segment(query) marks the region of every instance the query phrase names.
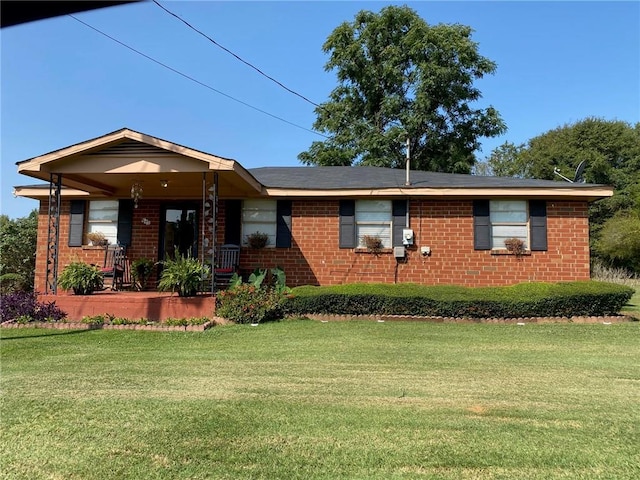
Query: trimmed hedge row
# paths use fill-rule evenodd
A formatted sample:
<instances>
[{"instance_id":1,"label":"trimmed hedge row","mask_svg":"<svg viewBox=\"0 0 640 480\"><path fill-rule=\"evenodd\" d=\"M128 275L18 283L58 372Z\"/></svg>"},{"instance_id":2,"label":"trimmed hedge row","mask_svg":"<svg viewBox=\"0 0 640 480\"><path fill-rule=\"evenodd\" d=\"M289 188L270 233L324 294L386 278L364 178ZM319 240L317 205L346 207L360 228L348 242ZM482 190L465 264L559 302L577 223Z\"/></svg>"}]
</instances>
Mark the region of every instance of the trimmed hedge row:
<instances>
[{"instance_id":1,"label":"trimmed hedge row","mask_svg":"<svg viewBox=\"0 0 640 480\"><path fill-rule=\"evenodd\" d=\"M627 286L603 282L587 281L583 282L547 283L524 283L512 286L475 288L452 286L426 286L414 284L353 284L322 287L305 286L294 288L287 306L288 313L296 315L312 314L381 315L410 315L473 318L563 317L580 316L597 316L615 314L627 303L635 291Z\"/></svg>"}]
</instances>

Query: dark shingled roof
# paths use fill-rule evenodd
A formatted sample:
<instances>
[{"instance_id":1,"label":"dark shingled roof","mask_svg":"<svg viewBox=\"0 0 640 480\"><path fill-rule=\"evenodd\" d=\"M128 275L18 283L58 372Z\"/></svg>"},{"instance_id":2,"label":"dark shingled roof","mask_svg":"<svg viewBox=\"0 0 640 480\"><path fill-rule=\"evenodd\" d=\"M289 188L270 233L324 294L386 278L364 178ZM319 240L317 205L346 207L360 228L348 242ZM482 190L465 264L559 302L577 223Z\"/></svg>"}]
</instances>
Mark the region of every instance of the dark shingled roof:
<instances>
[{"instance_id":1,"label":"dark shingled roof","mask_svg":"<svg viewBox=\"0 0 640 480\"><path fill-rule=\"evenodd\" d=\"M349 167L345 166L329 166L325 167L265 167L248 170L264 187L294 189L325 190L373 188L378 189L403 187L402 188L541 188L593 187L593 184L568 183L549 180L523 179L504 177L493 177L418 171L410 171L410 186L405 186L406 170L366 166Z\"/></svg>"}]
</instances>

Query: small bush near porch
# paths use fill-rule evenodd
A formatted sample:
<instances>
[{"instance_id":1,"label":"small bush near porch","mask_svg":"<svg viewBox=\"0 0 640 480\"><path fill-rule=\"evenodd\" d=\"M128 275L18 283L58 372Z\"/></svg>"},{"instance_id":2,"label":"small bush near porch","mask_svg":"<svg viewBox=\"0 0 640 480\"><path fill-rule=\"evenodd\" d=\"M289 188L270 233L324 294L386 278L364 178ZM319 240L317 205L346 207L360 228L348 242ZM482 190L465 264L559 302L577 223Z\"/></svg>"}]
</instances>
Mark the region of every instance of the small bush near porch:
<instances>
[{"instance_id":1,"label":"small bush near porch","mask_svg":"<svg viewBox=\"0 0 640 480\"><path fill-rule=\"evenodd\" d=\"M0 469L6 478L159 479L215 478L242 479L428 478L635 479L640 474L638 385L640 373L637 360L640 323L516 325L285 321L260 325L217 327L202 334L107 331L62 332L31 329L1 330L2 435L0 439Z\"/></svg>"}]
</instances>

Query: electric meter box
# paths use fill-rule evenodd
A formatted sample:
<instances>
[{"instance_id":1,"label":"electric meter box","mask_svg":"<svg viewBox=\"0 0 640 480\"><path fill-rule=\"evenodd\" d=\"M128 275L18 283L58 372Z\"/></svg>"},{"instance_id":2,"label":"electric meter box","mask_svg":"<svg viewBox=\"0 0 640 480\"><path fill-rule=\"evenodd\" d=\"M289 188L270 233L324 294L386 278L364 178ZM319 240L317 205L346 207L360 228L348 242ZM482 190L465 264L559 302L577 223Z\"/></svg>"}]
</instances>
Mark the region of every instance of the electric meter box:
<instances>
[{"instance_id":1,"label":"electric meter box","mask_svg":"<svg viewBox=\"0 0 640 480\"><path fill-rule=\"evenodd\" d=\"M412 229L403 229L403 245L413 245L414 243L414 233Z\"/></svg>"}]
</instances>

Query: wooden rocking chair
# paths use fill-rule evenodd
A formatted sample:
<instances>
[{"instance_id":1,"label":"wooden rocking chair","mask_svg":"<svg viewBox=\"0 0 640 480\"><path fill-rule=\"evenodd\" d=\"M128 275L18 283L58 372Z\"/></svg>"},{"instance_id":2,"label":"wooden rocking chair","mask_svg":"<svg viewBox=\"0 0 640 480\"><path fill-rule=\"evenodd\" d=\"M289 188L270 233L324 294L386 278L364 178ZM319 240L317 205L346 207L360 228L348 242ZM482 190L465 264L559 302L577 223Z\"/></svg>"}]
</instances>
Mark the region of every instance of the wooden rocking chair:
<instances>
[{"instance_id":1,"label":"wooden rocking chair","mask_svg":"<svg viewBox=\"0 0 640 480\"><path fill-rule=\"evenodd\" d=\"M111 290L121 290L124 283L127 264L126 260L125 249L124 247L116 245L107 245L105 248L105 253L103 265L101 271L105 279L105 286L111 286ZM108 280L110 280L110 285L109 284Z\"/></svg>"},{"instance_id":2,"label":"wooden rocking chair","mask_svg":"<svg viewBox=\"0 0 640 480\"><path fill-rule=\"evenodd\" d=\"M239 262L240 246L231 244L225 244L218 248L216 259L216 264L214 270L214 281L217 288L224 287L224 288L228 287L230 281L234 274L237 273L239 266Z\"/></svg>"}]
</instances>

